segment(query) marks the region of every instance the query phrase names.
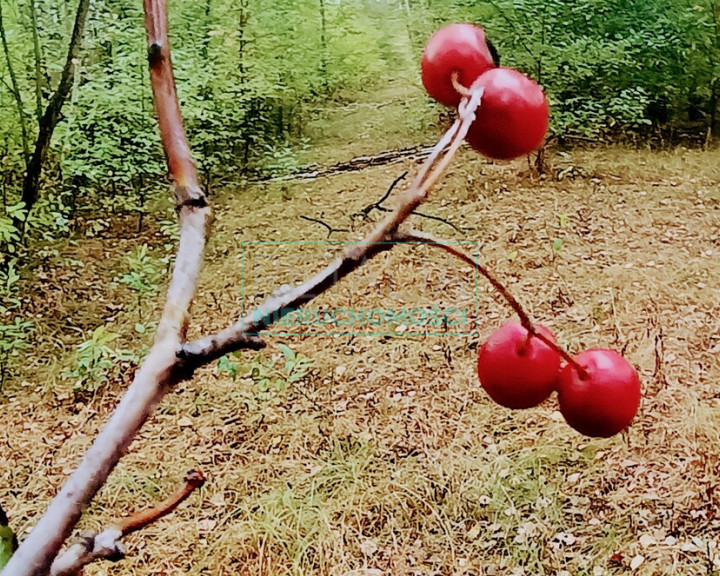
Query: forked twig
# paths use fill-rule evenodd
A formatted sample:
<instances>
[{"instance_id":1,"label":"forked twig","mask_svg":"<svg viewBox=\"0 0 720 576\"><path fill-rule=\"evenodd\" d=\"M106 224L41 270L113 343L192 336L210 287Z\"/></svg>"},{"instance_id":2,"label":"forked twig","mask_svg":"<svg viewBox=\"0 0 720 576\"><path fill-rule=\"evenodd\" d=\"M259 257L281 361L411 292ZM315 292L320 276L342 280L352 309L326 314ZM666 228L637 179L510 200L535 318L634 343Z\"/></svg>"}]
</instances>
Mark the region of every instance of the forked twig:
<instances>
[{"instance_id":1,"label":"forked twig","mask_svg":"<svg viewBox=\"0 0 720 576\"><path fill-rule=\"evenodd\" d=\"M335 228L331 226L331 225L320 219L310 217L303 215L298 216L304 220L315 223L319 224L328 230L327 239L335 232L349 232L349 229L339 228Z\"/></svg>"},{"instance_id":2,"label":"forked twig","mask_svg":"<svg viewBox=\"0 0 720 576\"><path fill-rule=\"evenodd\" d=\"M371 211L376 209L382 211L388 212L391 210L381 205L390 197L390 196L397 185L407 176L408 172L405 171L393 181L383 196L375 202L366 206L357 213L352 216L357 217L366 217Z\"/></svg>"},{"instance_id":3,"label":"forked twig","mask_svg":"<svg viewBox=\"0 0 720 576\"><path fill-rule=\"evenodd\" d=\"M195 490L204 484L205 478L202 472L197 470L192 470L186 475L184 485L177 490L165 500L153 507L136 513L99 533L90 532L84 533L77 542L71 546L53 562L50 572L50 576L80 576L84 567L98 560L117 561L125 557L125 551L120 539L147 526L173 511Z\"/></svg>"},{"instance_id":4,"label":"forked twig","mask_svg":"<svg viewBox=\"0 0 720 576\"><path fill-rule=\"evenodd\" d=\"M182 348L181 357L189 370L230 353L246 347L244 342L249 337L255 336L272 324L311 301L378 254L391 249L393 236L400 226L426 198L429 191L462 143L467 131L474 120L476 110L480 103L482 91L477 89L469 98L464 99L459 108L459 117L435 147L410 187L402 193L397 207L362 241L352 246L323 270L296 287L269 299L236 323L216 334L187 343Z\"/></svg>"},{"instance_id":5,"label":"forked twig","mask_svg":"<svg viewBox=\"0 0 720 576\"><path fill-rule=\"evenodd\" d=\"M350 216L353 218L360 218L365 219L374 210L387 213L393 211L382 205L389 197L399 182L407 176L408 172L405 171L393 181L387 191L380 199L373 203L366 206L358 212ZM420 212L416 210L412 215L419 217L429 219L443 223L449 226L458 232L462 232L462 229L445 218Z\"/></svg>"}]
</instances>

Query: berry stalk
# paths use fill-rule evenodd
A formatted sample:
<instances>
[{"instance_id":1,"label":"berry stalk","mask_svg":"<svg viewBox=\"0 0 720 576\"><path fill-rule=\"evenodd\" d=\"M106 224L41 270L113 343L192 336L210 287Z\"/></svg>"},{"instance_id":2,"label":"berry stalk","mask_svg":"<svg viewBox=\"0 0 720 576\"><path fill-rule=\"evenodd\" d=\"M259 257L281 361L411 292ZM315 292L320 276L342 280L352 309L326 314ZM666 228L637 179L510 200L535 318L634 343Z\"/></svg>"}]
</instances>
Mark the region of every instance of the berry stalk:
<instances>
[{"instance_id":1,"label":"berry stalk","mask_svg":"<svg viewBox=\"0 0 720 576\"><path fill-rule=\"evenodd\" d=\"M535 328L532 320L519 302L505 286L484 266L473 257L454 245L435 238L432 235L417 231L402 231L395 234L392 240L422 243L437 247L460 259L474 268L484 277L488 280L495 289L505 300L518 316L522 325L528 332L528 338L535 337L554 350L570 365L577 371L581 381L590 378L586 369L581 365L566 351Z\"/></svg>"},{"instance_id":2,"label":"berry stalk","mask_svg":"<svg viewBox=\"0 0 720 576\"><path fill-rule=\"evenodd\" d=\"M469 97L471 93L469 89L460 83L459 76L459 70L454 70L451 75L451 81L454 89L463 97Z\"/></svg>"}]
</instances>

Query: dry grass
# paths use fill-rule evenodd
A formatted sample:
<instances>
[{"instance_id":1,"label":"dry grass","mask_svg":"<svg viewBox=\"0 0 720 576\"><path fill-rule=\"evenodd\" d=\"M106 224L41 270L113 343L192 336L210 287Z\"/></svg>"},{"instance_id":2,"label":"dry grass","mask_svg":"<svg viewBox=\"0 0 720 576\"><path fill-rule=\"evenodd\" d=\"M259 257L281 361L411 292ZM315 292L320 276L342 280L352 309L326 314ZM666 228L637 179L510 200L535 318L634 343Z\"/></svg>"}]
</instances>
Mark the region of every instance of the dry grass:
<instances>
[{"instance_id":1,"label":"dry grass","mask_svg":"<svg viewBox=\"0 0 720 576\"><path fill-rule=\"evenodd\" d=\"M87 514L82 527L98 527L173 490L190 467L201 467L210 481L173 515L128 540L129 558L116 566L96 565L88 574L264 574L377 575L381 574L596 575L634 573L641 575L720 574L719 462L720 424L720 302L720 192L719 153L681 150L664 153L608 149L553 158L553 165L564 177L533 178L522 162L494 166L465 150L424 210L468 229L462 234L443 224L417 218L416 225L457 240L479 242L483 261L490 264L538 320L550 326L571 351L606 345L623 351L641 372L645 395L639 416L627 434L605 441L583 439L562 423L554 399L531 411L512 412L493 405L477 384L474 362L479 336L441 335L271 337L267 352L237 359L238 379L207 369L166 399ZM20 378L6 386L0 435L0 499L21 532L29 528L106 417L132 374L124 374L90 394L75 396L60 370L72 364L74 347L102 321L124 336L119 346L138 350L147 337L132 333L138 316L133 295L109 281L123 271L125 254L136 239L118 223L113 237L64 247L61 256L85 262L83 268L49 262L36 271L46 279L29 282L40 326L37 350L29 355ZM242 308L242 241L324 241L327 231L298 217L313 216L353 232L333 234L333 240L357 240L368 225L351 221L350 215L379 197L408 163L308 182L256 185L215 197L217 220L195 314L198 333L225 325ZM466 269L425 248L403 248L370 265L371 276L321 298L324 307L471 303L471 329L484 337L510 315L506 307ZM310 273L336 248L295 248L278 245L262 249L249 284L267 290ZM284 343L313 362L311 371L291 386L278 345ZM145 239L163 251L153 229ZM271 374L271 387L261 383L261 374Z\"/></svg>"}]
</instances>

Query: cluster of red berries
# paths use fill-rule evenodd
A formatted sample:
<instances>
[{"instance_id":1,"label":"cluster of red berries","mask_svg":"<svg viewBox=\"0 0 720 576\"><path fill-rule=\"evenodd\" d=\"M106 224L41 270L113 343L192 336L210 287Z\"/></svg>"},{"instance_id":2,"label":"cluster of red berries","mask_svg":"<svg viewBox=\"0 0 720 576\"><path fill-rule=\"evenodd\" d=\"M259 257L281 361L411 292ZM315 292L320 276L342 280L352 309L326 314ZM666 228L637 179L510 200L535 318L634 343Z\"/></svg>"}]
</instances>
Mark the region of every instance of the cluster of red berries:
<instances>
[{"instance_id":1,"label":"cluster of red berries","mask_svg":"<svg viewBox=\"0 0 720 576\"><path fill-rule=\"evenodd\" d=\"M493 333L479 350L478 373L481 384L493 400L503 406L516 409L535 407L557 390L560 410L567 423L580 433L594 437L609 437L625 429L635 417L640 403L640 382L636 370L618 353L607 349L591 349L571 358L556 345L554 335L544 326L535 326L532 334L520 323L512 321ZM525 155L542 144L548 125L548 104L542 89L531 79L514 69L499 67L497 55L482 29L471 24L451 24L435 32L427 42L422 59L422 81L430 96L447 106L458 107L463 99L482 89L480 104L465 138L474 149L491 158L510 159Z\"/></svg>"},{"instance_id":2,"label":"cluster of red berries","mask_svg":"<svg viewBox=\"0 0 720 576\"><path fill-rule=\"evenodd\" d=\"M474 149L491 158L505 160L516 158L527 154L542 144L548 125L548 104L544 93L537 83L518 71L511 68L497 66L497 57L487 41L483 30L471 24L458 23L446 26L435 32L426 43L421 63L422 81L429 95L444 105L457 107L463 96L457 85L467 91L483 88L481 105L476 112L476 117L465 139Z\"/></svg>"},{"instance_id":3,"label":"cluster of red berries","mask_svg":"<svg viewBox=\"0 0 720 576\"><path fill-rule=\"evenodd\" d=\"M584 351L573 358L573 363L563 363L557 348L531 334L518 322L509 322L492 334L480 349L478 357L478 375L482 386L494 401L507 408L520 409L534 407L546 400L553 391L557 391L560 411L568 424L582 434L593 437L609 437L625 429L632 421L638 409L640 400L640 382L637 372L622 356L613 350L596 348ZM546 327L539 325L533 329L554 345L555 337Z\"/></svg>"}]
</instances>

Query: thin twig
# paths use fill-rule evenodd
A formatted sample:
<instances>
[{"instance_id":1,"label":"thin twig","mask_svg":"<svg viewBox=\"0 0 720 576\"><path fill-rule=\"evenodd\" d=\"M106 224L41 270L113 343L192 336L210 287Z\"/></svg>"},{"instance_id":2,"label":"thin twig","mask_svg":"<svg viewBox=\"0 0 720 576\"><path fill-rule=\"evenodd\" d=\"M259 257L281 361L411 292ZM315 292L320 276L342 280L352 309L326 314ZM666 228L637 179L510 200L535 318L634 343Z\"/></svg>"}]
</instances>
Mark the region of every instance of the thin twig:
<instances>
[{"instance_id":1,"label":"thin twig","mask_svg":"<svg viewBox=\"0 0 720 576\"><path fill-rule=\"evenodd\" d=\"M459 79L459 73L457 70L452 72L451 77L451 81L454 88L461 96L466 97L470 96L470 92L469 88L462 85Z\"/></svg>"},{"instance_id":2,"label":"thin twig","mask_svg":"<svg viewBox=\"0 0 720 576\"><path fill-rule=\"evenodd\" d=\"M195 490L204 484L205 478L201 471L193 470L186 475L184 485L162 502L154 507L136 513L99 533L89 532L83 534L79 540L69 548L53 562L50 572L50 576L80 576L84 567L98 560L117 561L125 557L125 551L120 539L147 526L173 511Z\"/></svg>"},{"instance_id":3,"label":"thin twig","mask_svg":"<svg viewBox=\"0 0 720 576\"><path fill-rule=\"evenodd\" d=\"M405 171L393 181L384 195L377 201L365 207L353 216L366 216L375 209L383 211L390 211L389 209L382 207L383 202L389 198L395 188L407 175L409 171Z\"/></svg>"},{"instance_id":4,"label":"thin twig","mask_svg":"<svg viewBox=\"0 0 720 576\"><path fill-rule=\"evenodd\" d=\"M458 232L463 232L463 229L462 229L448 220L441 217L420 212L416 210L412 215L415 216L440 222L449 226Z\"/></svg>"},{"instance_id":5,"label":"thin twig","mask_svg":"<svg viewBox=\"0 0 720 576\"><path fill-rule=\"evenodd\" d=\"M396 178L392 183L384 195L377 201L368 205L358 212L352 215L352 218L366 218L374 209L382 212L392 212L392 210L387 208L382 205L389 197L399 182L407 176L408 172L406 171ZM448 220L441 217L422 213L416 210L412 215L419 217L429 219L443 223L451 227L458 232L462 232L463 230Z\"/></svg>"},{"instance_id":6,"label":"thin twig","mask_svg":"<svg viewBox=\"0 0 720 576\"><path fill-rule=\"evenodd\" d=\"M173 511L196 489L202 486L205 482L205 477L201 470L192 470L185 476L185 484L172 494L164 501L149 509L137 513L118 523L118 527L124 537L147 526Z\"/></svg>"},{"instance_id":7,"label":"thin twig","mask_svg":"<svg viewBox=\"0 0 720 576\"><path fill-rule=\"evenodd\" d=\"M339 228L335 228L328 224L322 220L315 218L310 217L303 215L298 216L304 220L322 225L324 227L328 230L327 239L335 232L349 232L348 229Z\"/></svg>"}]
</instances>

